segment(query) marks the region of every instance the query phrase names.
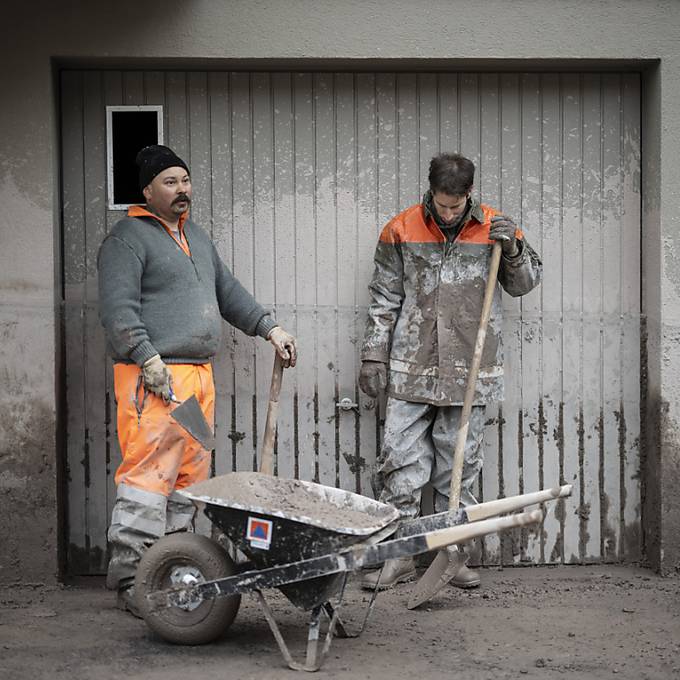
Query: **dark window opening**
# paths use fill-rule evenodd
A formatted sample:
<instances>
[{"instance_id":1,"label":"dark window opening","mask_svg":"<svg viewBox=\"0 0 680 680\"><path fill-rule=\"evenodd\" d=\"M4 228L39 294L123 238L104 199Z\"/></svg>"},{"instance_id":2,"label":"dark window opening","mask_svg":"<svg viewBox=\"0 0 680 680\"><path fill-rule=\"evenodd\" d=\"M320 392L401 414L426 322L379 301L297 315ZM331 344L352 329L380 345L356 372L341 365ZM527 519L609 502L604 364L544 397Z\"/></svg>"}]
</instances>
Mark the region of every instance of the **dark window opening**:
<instances>
[{"instance_id":1,"label":"dark window opening","mask_svg":"<svg viewBox=\"0 0 680 680\"><path fill-rule=\"evenodd\" d=\"M162 142L159 126L160 115L157 106L152 110L140 110L136 106L130 110L110 110L110 150L111 154L109 167L110 179L109 185L111 194L109 198L110 207L122 207L133 204L141 204L145 202L138 180L138 168L135 162L136 154L145 146Z\"/></svg>"}]
</instances>

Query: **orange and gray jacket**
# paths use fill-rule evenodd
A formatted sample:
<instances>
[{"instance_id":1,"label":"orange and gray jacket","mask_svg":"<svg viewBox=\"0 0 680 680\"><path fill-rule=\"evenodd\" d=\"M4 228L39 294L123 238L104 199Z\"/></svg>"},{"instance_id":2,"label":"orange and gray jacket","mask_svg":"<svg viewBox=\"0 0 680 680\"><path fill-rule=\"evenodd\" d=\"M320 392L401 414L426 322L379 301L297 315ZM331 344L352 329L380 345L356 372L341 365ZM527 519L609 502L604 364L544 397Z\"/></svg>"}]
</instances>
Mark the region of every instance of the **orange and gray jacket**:
<instances>
[{"instance_id":1,"label":"orange and gray jacket","mask_svg":"<svg viewBox=\"0 0 680 680\"><path fill-rule=\"evenodd\" d=\"M466 220L454 240L448 240L423 203L414 205L393 218L383 229L375 253L375 270L369 289L371 299L361 358L389 364L388 394L398 399L442 405L462 404L478 328L493 241L488 238L492 217L499 213L491 207L472 201ZM512 296L521 296L532 290L541 280L542 262L517 229L519 254L512 258L502 256L486 339L475 395L475 404L484 404L503 399L503 362L501 338L502 312L500 286Z\"/></svg>"}]
</instances>

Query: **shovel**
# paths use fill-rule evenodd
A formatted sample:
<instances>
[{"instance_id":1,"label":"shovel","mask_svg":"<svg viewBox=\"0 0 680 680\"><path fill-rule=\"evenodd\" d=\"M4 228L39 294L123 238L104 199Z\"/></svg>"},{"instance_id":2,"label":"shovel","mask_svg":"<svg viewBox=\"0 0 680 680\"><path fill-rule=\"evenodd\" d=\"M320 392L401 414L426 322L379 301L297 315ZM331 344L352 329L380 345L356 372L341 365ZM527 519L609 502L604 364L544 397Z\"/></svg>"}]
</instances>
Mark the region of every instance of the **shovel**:
<instances>
[{"instance_id":1,"label":"shovel","mask_svg":"<svg viewBox=\"0 0 680 680\"><path fill-rule=\"evenodd\" d=\"M457 510L459 505L464 453L473 401L482 355L501 255L501 244L497 240L493 245L489 269L489 273L484 296L481 316L471 366L469 373L459 427L454 451L449 498L449 510ZM407 605L408 609L412 609L428 601L455 576L465 563L465 558L461 552L452 547L440 551L416 585Z\"/></svg>"},{"instance_id":2,"label":"shovel","mask_svg":"<svg viewBox=\"0 0 680 680\"><path fill-rule=\"evenodd\" d=\"M270 389L265 428L261 453L260 468L259 472L265 474L272 475L274 468L273 452L275 443L278 407L279 396L282 382L283 370L283 362L277 351L275 353L275 358Z\"/></svg>"},{"instance_id":3,"label":"shovel","mask_svg":"<svg viewBox=\"0 0 680 680\"><path fill-rule=\"evenodd\" d=\"M179 405L171 411L170 416L204 448L209 451L215 449L215 440L214 435L206 420L195 395L193 395L184 401L180 403L171 390L170 401Z\"/></svg>"}]
</instances>

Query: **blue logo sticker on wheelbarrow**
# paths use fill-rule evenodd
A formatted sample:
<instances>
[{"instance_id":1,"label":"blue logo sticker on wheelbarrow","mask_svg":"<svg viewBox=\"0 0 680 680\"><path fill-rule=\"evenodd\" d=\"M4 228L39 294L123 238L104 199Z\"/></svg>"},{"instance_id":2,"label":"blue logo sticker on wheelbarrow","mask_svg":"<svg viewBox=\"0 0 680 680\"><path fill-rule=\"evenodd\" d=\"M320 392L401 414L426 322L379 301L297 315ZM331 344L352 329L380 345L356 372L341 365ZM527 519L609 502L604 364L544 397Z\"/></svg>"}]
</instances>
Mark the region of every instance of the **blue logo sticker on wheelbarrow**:
<instances>
[{"instance_id":1,"label":"blue logo sticker on wheelbarrow","mask_svg":"<svg viewBox=\"0 0 680 680\"><path fill-rule=\"evenodd\" d=\"M249 517L248 521L246 538L252 547L267 550L270 548L273 525L272 521L253 517Z\"/></svg>"}]
</instances>

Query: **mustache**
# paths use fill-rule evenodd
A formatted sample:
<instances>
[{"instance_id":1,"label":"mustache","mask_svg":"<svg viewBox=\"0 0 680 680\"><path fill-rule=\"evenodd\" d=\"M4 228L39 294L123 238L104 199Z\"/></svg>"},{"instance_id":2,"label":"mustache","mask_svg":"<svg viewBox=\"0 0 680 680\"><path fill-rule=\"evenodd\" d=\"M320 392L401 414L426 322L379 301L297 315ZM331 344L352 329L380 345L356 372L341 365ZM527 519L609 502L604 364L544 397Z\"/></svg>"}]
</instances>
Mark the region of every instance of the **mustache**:
<instances>
[{"instance_id":1,"label":"mustache","mask_svg":"<svg viewBox=\"0 0 680 680\"><path fill-rule=\"evenodd\" d=\"M173 205L180 202L185 202L189 204L191 203L191 199L187 194L183 193L182 193L175 199L174 199L172 203Z\"/></svg>"}]
</instances>

